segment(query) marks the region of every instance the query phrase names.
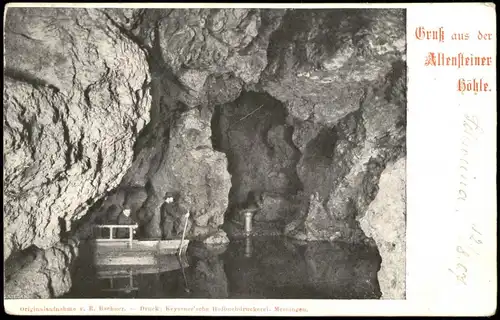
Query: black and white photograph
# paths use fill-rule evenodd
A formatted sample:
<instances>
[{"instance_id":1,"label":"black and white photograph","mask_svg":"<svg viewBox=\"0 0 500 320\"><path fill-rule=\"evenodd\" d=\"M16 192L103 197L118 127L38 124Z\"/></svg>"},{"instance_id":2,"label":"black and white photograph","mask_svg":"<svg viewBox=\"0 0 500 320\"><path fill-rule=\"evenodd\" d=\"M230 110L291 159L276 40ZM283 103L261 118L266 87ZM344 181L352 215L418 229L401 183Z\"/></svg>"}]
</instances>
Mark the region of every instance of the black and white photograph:
<instances>
[{"instance_id":1,"label":"black and white photograph","mask_svg":"<svg viewBox=\"0 0 500 320\"><path fill-rule=\"evenodd\" d=\"M290 8L231 8L8 7L4 23L3 145L4 299L245 299L406 300L406 229L407 37L405 8L351 8L306 9Z\"/></svg>"}]
</instances>

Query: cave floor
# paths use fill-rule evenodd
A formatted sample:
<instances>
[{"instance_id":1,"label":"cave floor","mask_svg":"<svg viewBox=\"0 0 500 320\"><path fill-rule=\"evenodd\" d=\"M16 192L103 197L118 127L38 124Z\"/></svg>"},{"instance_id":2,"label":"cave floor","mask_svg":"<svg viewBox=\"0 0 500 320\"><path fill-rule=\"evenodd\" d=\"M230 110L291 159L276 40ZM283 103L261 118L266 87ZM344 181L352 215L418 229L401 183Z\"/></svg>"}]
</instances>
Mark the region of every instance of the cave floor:
<instances>
[{"instance_id":1,"label":"cave floor","mask_svg":"<svg viewBox=\"0 0 500 320\"><path fill-rule=\"evenodd\" d=\"M73 276L72 290L61 298L208 298L225 299L229 298L258 299L379 299L381 295L377 275L381 260L376 248L342 243L318 242L301 243L282 237L252 237L244 239L236 239L223 247L214 248L196 242L190 243L186 258L187 262L166 272L137 271L131 272L126 268L111 278L100 275L82 259L77 263Z\"/></svg>"}]
</instances>

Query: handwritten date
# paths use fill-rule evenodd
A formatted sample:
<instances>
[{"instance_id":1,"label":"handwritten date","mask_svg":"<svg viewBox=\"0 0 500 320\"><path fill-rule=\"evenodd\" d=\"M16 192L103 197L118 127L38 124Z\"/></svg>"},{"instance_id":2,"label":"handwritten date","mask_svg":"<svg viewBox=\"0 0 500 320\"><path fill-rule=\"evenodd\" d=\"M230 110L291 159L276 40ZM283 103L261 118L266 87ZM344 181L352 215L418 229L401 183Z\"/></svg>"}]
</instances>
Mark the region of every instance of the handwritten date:
<instances>
[{"instance_id":1,"label":"handwritten date","mask_svg":"<svg viewBox=\"0 0 500 320\"><path fill-rule=\"evenodd\" d=\"M467 286L467 281L468 271L467 264L469 260L480 254L477 251L479 246L483 243L481 239L482 235L473 223L468 232L468 238L461 241L459 245L456 246L457 260L456 265L452 268L448 268L448 271L452 273L455 277L457 281Z\"/></svg>"}]
</instances>

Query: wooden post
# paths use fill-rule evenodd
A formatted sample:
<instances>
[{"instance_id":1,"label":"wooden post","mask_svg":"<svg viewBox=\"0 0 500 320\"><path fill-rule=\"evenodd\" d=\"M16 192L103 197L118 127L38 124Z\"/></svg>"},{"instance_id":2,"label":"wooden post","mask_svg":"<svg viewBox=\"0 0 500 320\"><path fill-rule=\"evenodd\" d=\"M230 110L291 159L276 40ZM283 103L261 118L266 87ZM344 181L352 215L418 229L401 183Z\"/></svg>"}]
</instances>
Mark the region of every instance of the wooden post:
<instances>
[{"instance_id":1,"label":"wooden post","mask_svg":"<svg viewBox=\"0 0 500 320\"><path fill-rule=\"evenodd\" d=\"M252 222L253 214L255 214L251 211L247 211L245 212L244 213L244 225L245 235L247 236L251 235L252 231Z\"/></svg>"},{"instance_id":2,"label":"wooden post","mask_svg":"<svg viewBox=\"0 0 500 320\"><path fill-rule=\"evenodd\" d=\"M133 228L129 226L128 228L129 230L129 247L132 248L133 236Z\"/></svg>"},{"instance_id":3,"label":"wooden post","mask_svg":"<svg viewBox=\"0 0 500 320\"><path fill-rule=\"evenodd\" d=\"M181 255L183 249L182 245L183 247L184 238L187 226L188 221L190 214L189 210L185 215L185 223L180 245L178 254Z\"/></svg>"},{"instance_id":4,"label":"wooden post","mask_svg":"<svg viewBox=\"0 0 500 320\"><path fill-rule=\"evenodd\" d=\"M250 237L246 237L245 246L245 257L250 258L252 255L252 238Z\"/></svg>"},{"instance_id":5,"label":"wooden post","mask_svg":"<svg viewBox=\"0 0 500 320\"><path fill-rule=\"evenodd\" d=\"M113 238L113 227L111 227L113 226L109 227L110 236L109 239L112 240Z\"/></svg>"}]
</instances>

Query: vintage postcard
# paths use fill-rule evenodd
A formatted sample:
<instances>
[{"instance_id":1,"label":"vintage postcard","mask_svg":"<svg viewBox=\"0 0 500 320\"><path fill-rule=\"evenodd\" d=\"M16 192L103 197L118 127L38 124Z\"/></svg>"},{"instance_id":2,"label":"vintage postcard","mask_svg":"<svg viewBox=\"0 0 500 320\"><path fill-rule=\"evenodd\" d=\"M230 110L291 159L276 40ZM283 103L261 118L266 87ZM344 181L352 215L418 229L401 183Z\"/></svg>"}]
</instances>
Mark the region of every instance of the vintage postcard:
<instances>
[{"instance_id":1,"label":"vintage postcard","mask_svg":"<svg viewBox=\"0 0 500 320\"><path fill-rule=\"evenodd\" d=\"M4 310L11 315L33 315L360 316L397 316L430 315L467 316L494 315L497 306L496 129L496 15L493 3L405 4L196 4L110 3L94 4L8 3L4 12L4 85L3 92Z\"/></svg>"}]
</instances>

